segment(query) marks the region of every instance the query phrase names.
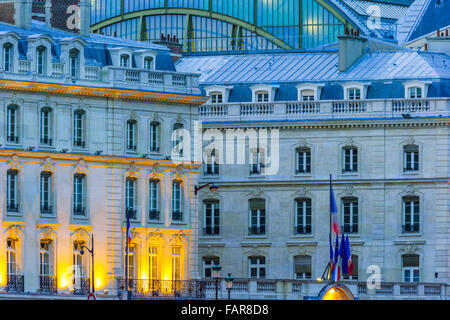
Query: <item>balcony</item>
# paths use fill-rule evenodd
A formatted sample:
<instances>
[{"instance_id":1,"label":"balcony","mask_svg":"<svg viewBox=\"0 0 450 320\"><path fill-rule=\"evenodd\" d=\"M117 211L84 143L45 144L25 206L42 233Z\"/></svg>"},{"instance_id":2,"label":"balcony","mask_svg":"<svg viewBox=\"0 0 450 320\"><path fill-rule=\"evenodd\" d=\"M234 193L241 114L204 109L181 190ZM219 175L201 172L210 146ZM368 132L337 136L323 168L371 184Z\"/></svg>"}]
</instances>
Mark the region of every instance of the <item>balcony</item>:
<instances>
[{"instance_id":1,"label":"balcony","mask_svg":"<svg viewBox=\"0 0 450 320\"><path fill-rule=\"evenodd\" d=\"M52 206L44 205L45 206L40 206L40 213L42 214L46 214L51 215L52 213Z\"/></svg>"},{"instance_id":2,"label":"balcony","mask_svg":"<svg viewBox=\"0 0 450 320\"><path fill-rule=\"evenodd\" d=\"M141 279L128 279L128 285L132 294L133 299L141 299L158 297L171 298L190 299L194 298L201 299L205 298L205 290L206 282L199 280L163 280ZM126 279L117 279L118 284L119 296L121 296L126 293Z\"/></svg>"},{"instance_id":3,"label":"balcony","mask_svg":"<svg viewBox=\"0 0 450 320\"><path fill-rule=\"evenodd\" d=\"M203 228L203 235L206 236L210 236L219 235L220 233L220 227L218 226L210 227L212 226L208 226Z\"/></svg>"},{"instance_id":4,"label":"balcony","mask_svg":"<svg viewBox=\"0 0 450 320\"><path fill-rule=\"evenodd\" d=\"M72 293L75 295L87 295L90 291L90 279L85 277L74 277L73 280L73 288Z\"/></svg>"},{"instance_id":5,"label":"balcony","mask_svg":"<svg viewBox=\"0 0 450 320\"><path fill-rule=\"evenodd\" d=\"M73 209L73 214L77 216L84 216L85 214L85 207L79 206L75 206Z\"/></svg>"},{"instance_id":6,"label":"balcony","mask_svg":"<svg viewBox=\"0 0 450 320\"><path fill-rule=\"evenodd\" d=\"M40 276L40 286L39 293L44 294L53 294L57 293L57 278L54 276Z\"/></svg>"},{"instance_id":7,"label":"balcony","mask_svg":"<svg viewBox=\"0 0 450 320\"><path fill-rule=\"evenodd\" d=\"M248 234L251 235L265 235L265 226L255 227L253 226L248 228Z\"/></svg>"},{"instance_id":8,"label":"balcony","mask_svg":"<svg viewBox=\"0 0 450 320\"><path fill-rule=\"evenodd\" d=\"M172 214L172 220L175 221L182 221L183 219L183 212L179 211L173 211Z\"/></svg>"},{"instance_id":9,"label":"balcony","mask_svg":"<svg viewBox=\"0 0 450 320\"><path fill-rule=\"evenodd\" d=\"M149 213L149 220L156 220L156 221L160 220L160 211L156 210L150 210Z\"/></svg>"},{"instance_id":10,"label":"balcony","mask_svg":"<svg viewBox=\"0 0 450 320\"><path fill-rule=\"evenodd\" d=\"M24 276L22 275L12 275L8 274L7 277L7 281L5 289L7 292L22 293L24 292Z\"/></svg>"},{"instance_id":11,"label":"balcony","mask_svg":"<svg viewBox=\"0 0 450 320\"><path fill-rule=\"evenodd\" d=\"M205 122L226 121L244 121L250 118L253 120L298 120L309 119L314 120L355 119L402 118L402 114L410 114L411 117L418 116L423 117L436 116L449 117L450 98L443 98L403 99L377 99L355 100L335 100L305 101L280 101L268 103L251 102L212 104L205 104L199 107L199 118Z\"/></svg>"}]
</instances>

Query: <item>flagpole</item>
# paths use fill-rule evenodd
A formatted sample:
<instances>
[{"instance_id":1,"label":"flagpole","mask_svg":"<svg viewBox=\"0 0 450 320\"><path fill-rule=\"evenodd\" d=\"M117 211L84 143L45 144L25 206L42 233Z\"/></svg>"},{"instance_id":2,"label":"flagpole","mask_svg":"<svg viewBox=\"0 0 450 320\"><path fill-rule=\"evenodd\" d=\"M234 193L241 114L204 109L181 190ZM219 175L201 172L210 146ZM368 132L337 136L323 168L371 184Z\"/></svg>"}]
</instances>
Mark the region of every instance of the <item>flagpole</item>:
<instances>
[{"instance_id":1,"label":"flagpole","mask_svg":"<svg viewBox=\"0 0 450 320\"><path fill-rule=\"evenodd\" d=\"M127 294L127 300L131 300L130 297L129 285L128 272L128 264L129 258L128 254L129 250L129 240L128 236L129 232L129 218L128 213L126 213L127 217L127 221L126 240L126 255L125 262L126 266L125 271L125 282Z\"/></svg>"}]
</instances>

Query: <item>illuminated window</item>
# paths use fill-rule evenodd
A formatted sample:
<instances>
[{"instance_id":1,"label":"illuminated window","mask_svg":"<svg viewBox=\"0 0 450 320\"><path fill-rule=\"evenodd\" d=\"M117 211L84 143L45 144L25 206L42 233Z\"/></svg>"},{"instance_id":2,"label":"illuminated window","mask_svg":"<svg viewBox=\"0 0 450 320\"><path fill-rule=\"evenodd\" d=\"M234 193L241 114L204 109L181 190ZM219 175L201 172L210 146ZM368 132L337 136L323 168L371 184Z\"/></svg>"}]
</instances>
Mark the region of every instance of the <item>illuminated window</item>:
<instances>
[{"instance_id":1,"label":"illuminated window","mask_svg":"<svg viewBox=\"0 0 450 320\"><path fill-rule=\"evenodd\" d=\"M218 265L220 265L220 258L218 257L204 257L203 260L203 277L206 278L211 278L213 274L212 271L213 266Z\"/></svg>"},{"instance_id":2,"label":"illuminated window","mask_svg":"<svg viewBox=\"0 0 450 320\"><path fill-rule=\"evenodd\" d=\"M128 251L128 277L131 279L135 279L136 277L136 245L133 245L133 244L129 246Z\"/></svg>"},{"instance_id":3,"label":"illuminated window","mask_svg":"<svg viewBox=\"0 0 450 320\"><path fill-rule=\"evenodd\" d=\"M45 76L47 72L47 51L46 47L42 46L39 46L36 50L36 57L37 55L36 64L36 71L38 75Z\"/></svg>"},{"instance_id":4,"label":"illuminated window","mask_svg":"<svg viewBox=\"0 0 450 320\"><path fill-rule=\"evenodd\" d=\"M154 246L150 246L149 249L149 279L150 279L154 280L159 278L158 275L158 248Z\"/></svg>"},{"instance_id":5,"label":"illuminated window","mask_svg":"<svg viewBox=\"0 0 450 320\"><path fill-rule=\"evenodd\" d=\"M181 280L181 247L177 246L173 246L175 247L172 247L172 280Z\"/></svg>"},{"instance_id":6,"label":"illuminated window","mask_svg":"<svg viewBox=\"0 0 450 320\"><path fill-rule=\"evenodd\" d=\"M3 46L3 68L5 72L12 72L14 63L13 64L14 59L13 52L13 45L10 43L5 43Z\"/></svg>"},{"instance_id":7,"label":"illuminated window","mask_svg":"<svg viewBox=\"0 0 450 320\"><path fill-rule=\"evenodd\" d=\"M304 255L294 256L295 279L311 279L311 257L309 256Z\"/></svg>"},{"instance_id":8,"label":"illuminated window","mask_svg":"<svg viewBox=\"0 0 450 320\"><path fill-rule=\"evenodd\" d=\"M85 192L86 188L86 178L84 174L82 174L78 173L74 175L73 186L73 214L76 216L83 216L86 214L85 209L85 202L86 196Z\"/></svg>"},{"instance_id":9,"label":"illuminated window","mask_svg":"<svg viewBox=\"0 0 450 320\"><path fill-rule=\"evenodd\" d=\"M204 214L204 235L216 235L220 234L220 217L219 200L206 200L203 202Z\"/></svg>"},{"instance_id":10,"label":"illuminated window","mask_svg":"<svg viewBox=\"0 0 450 320\"><path fill-rule=\"evenodd\" d=\"M46 108L46 107L41 109L40 116L40 142L42 145L51 146L52 144L52 109L50 108Z\"/></svg>"},{"instance_id":11,"label":"illuminated window","mask_svg":"<svg viewBox=\"0 0 450 320\"><path fill-rule=\"evenodd\" d=\"M296 215L295 216L295 234L311 234L311 199L306 198L304 199L296 199L295 202Z\"/></svg>"},{"instance_id":12,"label":"illuminated window","mask_svg":"<svg viewBox=\"0 0 450 320\"><path fill-rule=\"evenodd\" d=\"M152 121L150 125L150 151L153 152L160 152L160 123L156 121Z\"/></svg>"},{"instance_id":13,"label":"illuminated window","mask_svg":"<svg viewBox=\"0 0 450 320\"><path fill-rule=\"evenodd\" d=\"M406 255L402 255L402 264L403 282L419 282L419 275L420 271L419 264L419 255L412 254L408 254Z\"/></svg>"},{"instance_id":14,"label":"illuminated window","mask_svg":"<svg viewBox=\"0 0 450 320\"><path fill-rule=\"evenodd\" d=\"M357 233L358 231L358 199L354 197L344 197L346 198L342 198L342 207L343 217L342 215L343 223L343 231L347 233Z\"/></svg>"},{"instance_id":15,"label":"illuminated window","mask_svg":"<svg viewBox=\"0 0 450 320\"><path fill-rule=\"evenodd\" d=\"M50 262L51 264L50 255L50 241L48 240L41 240L40 245L40 276L50 276L51 272L50 271Z\"/></svg>"},{"instance_id":16,"label":"illuminated window","mask_svg":"<svg viewBox=\"0 0 450 320\"><path fill-rule=\"evenodd\" d=\"M73 272L73 287L76 291L73 293L84 292L89 288L89 280L87 277L87 271L85 258L86 254L84 255L81 254L82 246L86 246L84 241L74 241L73 244L72 260Z\"/></svg>"},{"instance_id":17,"label":"illuminated window","mask_svg":"<svg viewBox=\"0 0 450 320\"><path fill-rule=\"evenodd\" d=\"M40 213L43 214L52 214L52 176L50 172L45 171L41 173L40 178Z\"/></svg>"},{"instance_id":18,"label":"illuminated window","mask_svg":"<svg viewBox=\"0 0 450 320\"><path fill-rule=\"evenodd\" d=\"M266 275L265 258L264 256L252 256L248 258L249 276L251 278L265 278Z\"/></svg>"},{"instance_id":19,"label":"illuminated window","mask_svg":"<svg viewBox=\"0 0 450 320\"><path fill-rule=\"evenodd\" d=\"M19 110L18 106L14 105L10 105L7 109L7 142L10 143L15 143L15 144L19 143L19 128L18 124Z\"/></svg>"},{"instance_id":20,"label":"illuminated window","mask_svg":"<svg viewBox=\"0 0 450 320\"><path fill-rule=\"evenodd\" d=\"M137 121L135 120L128 120L127 123L127 150L130 151L136 151L137 149Z\"/></svg>"},{"instance_id":21,"label":"illuminated window","mask_svg":"<svg viewBox=\"0 0 450 320\"><path fill-rule=\"evenodd\" d=\"M17 245L18 241L16 239L8 238L6 242L7 246L6 245L7 260L6 258L7 268L7 274L8 276L12 276L18 274L17 255Z\"/></svg>"},{"instance_id":22,"label":"illuminated window","mask_svg":"<svg viewBox=\"0 0 450 320\"><path fill-rule=\"evenodd\" d=\"M342 149L343 159L343 165L342 172L345 173L357 172L358 170L358 151L356 147L345 147Z\"/></svg>"},{"instance_id":23,"label":"illuminated window","mask_svg":"<svg viewBox=\"0 0 450 320\"><path fill-rule=\"evenodd\" d=\"M412 233L420 231L420 212L419 197L415 196L407 196L403 198L403 224L402 228L404 233Z\"/></svg>"},{"instance_id":24,"label":"illuminated window","mask_svg":"<svg viewBox=\"0 0 450 320\"><path fill-rule=\"evenodd\" d=\"M182 221L183 219L182 204L182 183L179 181L173 181L172 186L172 220L177 221Z\"/></svg>"},{"instance_id":25,"label":"illuminated window","mask_svg":"<svg viewBox=\"0 0 450 320\"><path fill-rule=\"evenodd\" d=\"M18 179L18 171L13 169L11 169L7 171L7 184L6 188L7 198L6 197L7 203L7 211L10 212L18 212Z\"/></svg>"},{"instance_id":26,"label":"illuminated window","mask_svg":"<svg viewBox=\"0 0 450 320\"><path fill-rule=\"evenodd\" d=\"M160 218L160 184L159 180L155 179L151 179L149 185L149 220L159 220Z\"/></svg>"},{"instance_id":27,"label":"illuminated window","mask_svg":"<svg viewBox=\"0 0 450 320\"><path fill-rule=\"evenodd\" d=\"M265 203L265 199L249 199L249 235L264 235L266 231L266 220Z\"/></svg>"}]
</instances>

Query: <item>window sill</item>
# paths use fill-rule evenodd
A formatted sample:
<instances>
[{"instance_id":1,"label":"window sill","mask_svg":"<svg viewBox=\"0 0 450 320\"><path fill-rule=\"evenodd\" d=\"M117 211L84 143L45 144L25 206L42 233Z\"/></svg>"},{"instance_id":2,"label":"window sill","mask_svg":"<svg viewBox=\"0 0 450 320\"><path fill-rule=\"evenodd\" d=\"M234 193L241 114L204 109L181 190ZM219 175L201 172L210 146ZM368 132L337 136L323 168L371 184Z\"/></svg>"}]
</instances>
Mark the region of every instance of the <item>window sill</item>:
<instances>
[{"instance_id":1,"label":"window sill","mask_svg":"<svg viewBox=\"0 0 450 320\"><path fill-rule=\"evenodd\" d=\"M158 220L148 220L147 223L148 225L157 224L164 224L164 221Z\"/></svg>"},{"instance_id":2,"label":"window sill","mask_svg":"<svg viewBox=\"0 0 450 320\"><path fill-rule=\"evenodd\" d=\"M422 237L422 233L420 232L412 232L408 233L399 233L397 236L401 238L418 238Z\"/></svg>"},{"instance_id":3,"label":"window sill","mask_svg":"<svg viewBox=\"0 0 450 320\"><path fill-rule=\"evenodd\" d=\"M416 171L403 171L402 174L405 175L420 175L420 171L418 170Z\"/></svg>"},{"instance_id":4,"label":"window sill","mask_svg":"<svg viewBox=\"0 0 450 320\"><path fill-rule=\"evenodd\" d=\"M20 212L16 212L6 211L6 215L12 217L23 217L22 213L19 211Z\"/></svg>"},{"instance_id":5,"label":"window sill","mask_svg":"<svg viewBox=\"0 0 450 320\"><path fill-rule=\"evenodd\" d=\"M359 174L359 172L341 172L340 175L343 176L358 176Z\"/></svg>"},{"instance_id":6,"label":"window sill","mask_svg":"<svg viewBox=\"0 0 450 320\"><path fill-rule=\"evenodd\" d=\"M306 173L294 172L294 175L292 176L297 177L312 177L312 173L310 172Z\"/></svg>"},{"instance_id":7,"label":"window sill","mask_svg":"<svg viewBox=\"0 0 450 320\"><path fill-rule=\"evenodd\" d=\"M203 235L199 237L199 239L204 240L221 240L222 238L222 236L220 235Z\"/></svg>"},{"instance_id":8,"label":"window sill","mask_svg":"<svg viewBox=\"0 0 450 320\"><path fill-rule=\"evenodd\" d=\"M266 175L262 173L260 174L250 174L249 173L248 178L256 178L254 179L262 178L266 178Z\"/></svg>"},{"instance_id":9,"label":"window sill","mask_svg":"<svg viewBox=\"0 0 450 320\"><path fill-rule=\"evenodd\" d=\"M266 235L246 235L245 238L246 239L252 240L253 239L268 239L268 236Z\"/></svg>"},{"instance_id":10,"label":"window sill","mask_svg":"<svg viewBox=\"0 0 450 320\"><path fill-rule=\"evenodd\" d=\"M81 216L76 216L72 214L72 220L83 221L88 221L89 219L87 215Z\"/></svg>"},{"instance_id":11,"label":"window sill","mask_svg":"<svg viewBox=\"0 0 450 320\"><path fill-rule=\"evenodd\" d=\"M172 220L171 223L171 225L187 225L187 222L176 220L177 221Z\"/></svg>"},{"instance_id":12,"label":"window sill","mask_svg":"<svg viewBox=\"0 0 450 320\"><path fill-rule=\"evenodd\" d=\"M291 235L291 238L296 239L310 239L314 238L314 234L312 233L308 234L295 234Z\"/></svg>"}]
</instances>

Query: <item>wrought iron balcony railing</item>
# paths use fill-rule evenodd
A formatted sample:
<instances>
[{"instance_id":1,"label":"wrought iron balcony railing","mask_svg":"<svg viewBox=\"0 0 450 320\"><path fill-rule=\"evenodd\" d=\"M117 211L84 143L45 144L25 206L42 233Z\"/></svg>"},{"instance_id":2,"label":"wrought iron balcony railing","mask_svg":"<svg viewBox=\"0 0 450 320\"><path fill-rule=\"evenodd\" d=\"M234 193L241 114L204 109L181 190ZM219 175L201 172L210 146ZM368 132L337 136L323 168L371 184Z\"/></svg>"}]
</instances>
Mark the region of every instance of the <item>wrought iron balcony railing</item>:
<instances>
[{"instance_id":1,"label":"wrought iron balcony railing","mask_svg":"<svg viewBox=\"0 0 450 320\"><path fill-rule=\"evenodd\" d=\"M57 277L53 276L42 276L41 274L40 279L40 293L45 293L52 294L57 293Z\"/></svg>"},{"instance_id":2,"label":"wrought iron balcony railing","mask_svg":"<svg viewBox=\"0 0 450 320\"><path fill-rule=\"evenodd\" d=\"M76 295L85 295L89 293L90 289L90 278L80 277L74 277L73 280L73 294Z\"/></svg>"},{"instance_id":3,"label":"wrought iron balcony railing","mask_svg":"<svg viewBox=\"0 0 450 320\"><path fill-rule=\"evenodd\" d=\"M73 209L73 214L76 215L85 215L85 207L77 206L76 205Z\"/></svg>"},{"instance_id":4,"label":"wrought iron balcony railing","mask_svg":"<svg viewBox=\"0 0 450 320\"><path fill-rule=\"evenodd\" d=\"M52 206L44 205L45 206L40 206L40 213L43 214L52 214Z\"/></svg>"},{"instance_id":5,"label":"wrought iron balcony railing","mask_svg":"<svg viewBox=\"0 0 450 320\"><path fill-rule=\"evenodd\" d=\"M19 207L18 203L7 203L7 211L10 212L17 212L19 211Z\"/></svg>"},{"instance_id":6,"label":"wrought iron balcony railing","mask_svg":"<svg viewBox=\"0 0 450 320\"><path fill-rule=\"evenodd\" d=\"M205 298L205 282L200 280L163 280L141 279L128 279L128 287L132 294L133 298L160 297L169 297L185 299L188 298ZM123 293L127 291L127 283L126 279L118 279L119 294Z\"/></svg>"},{"instance_id":7,"label":"wrought iron balcony railing","mask_svg":"<svg viewBox=\"0 0 450 320\"><path fill-rule=\"evenodd\" d=\"M261 226L259 227L249 227L249 235L265 235L265 226Z\"/></svg>"},{"instance_id":8,"label":"wrought iron balcony railing","mask_svg":"<svg viewBox=\"0 0 450 320\"><path fill-rule=\"evenodd\" d=\"M149 220L159 220L160 218L160 211L158 210L150 210L149 213Z\"/></svg>"},{"instance_id":9,"label":"wrought iron balcony railing","mask_svg":"<svg viewBox=\"0 0 450 320\"><path fill-rule=\"evenodd\" d=\"M181 211L173 211L172 214L172 220L177 221L182 221L183 219L183 212Z\"/></svg>"},{"instance_id":10,"label":"wrought iron balcony railing","mask_svg":"<svg viewBox=\"0 0 450 320\"><path fill-rule=\"evenodd\" d=\"M204 228L203 229L203 235L219 235L220 233L220 227L218 226L210 227L212 226L208 226Z\"/></svg>"},{"instance_id":11,"label":"wrought iron balcony railing","mask_svg":"<svg viewBox=\"0 0 450 320\"><path fill-rule=\"evenodd\" d=\"M7 281L6 288L5 288L7 292L24 292L24 276L22 275L14 275L8 274L7 277Z\"/></svg>"}]
</instances>

